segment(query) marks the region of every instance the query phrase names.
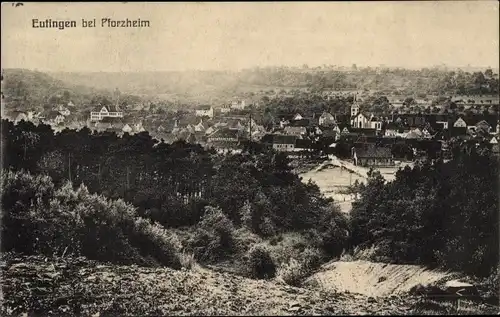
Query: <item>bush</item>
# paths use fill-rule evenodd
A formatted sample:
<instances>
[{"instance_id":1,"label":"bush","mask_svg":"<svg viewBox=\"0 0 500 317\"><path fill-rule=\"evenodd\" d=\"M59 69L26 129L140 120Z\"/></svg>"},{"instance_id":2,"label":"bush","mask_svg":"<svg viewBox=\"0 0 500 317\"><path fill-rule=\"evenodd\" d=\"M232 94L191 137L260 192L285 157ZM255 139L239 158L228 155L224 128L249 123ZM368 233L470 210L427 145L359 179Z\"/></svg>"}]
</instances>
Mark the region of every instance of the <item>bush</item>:
<instances>
[{"instance_id":1,"label":"bush","mask_svg":"<svg viewBox=\"0 0 500 317\"><path fill-rule=\"evenodd\" d=\"M189 242L189 247L198 261L211 263L226 258L234 252L234 240L233 236L234 228L232 223L226 216L221 209L209 206L205 207L205 213L197 227L194 235Z\"/></svg>"},{"instance_id":2,"label":"bush","mask_svg":"<svg viewBox=\"0 0 500 317\"><path fill-rule=\"evenodd\" d=\"M482 281L481 286L480 284L484 297L491 298L498 303L500 290L499 288L500 282L500 264L495 268L494 268L489 276Z\"/></svg>"},{"instance_id":3,"label":"bush","mask_svg":"<svg viewBox=\"0 0 500 317\"><path fill-rule=\"evenodd\" d=\"M320 250L316 248L308 247L302 252L301 256L302 262L303 262L305 267L309 272L319 267L323 262L323 258L321 250Z\"/></svg>"},{"instance_id":4,"label":"bush","mask_svg":"<svg viewBox=\"0 0 500 317\"><path fill-rule=\"evenodd\" d=\"M249 251L246 256L247 261L247 265L249 272L250 277L260 279L267 279L275 277L276 273L276 267L274 262L271 257L268 249L260 245L254 245Z\"/></svg>"},{"instance_id":5,"label":"bush","mask_svg":"<svg viewBox=\"0 0 500 317\"><path fill-rule=\"evenodd\" d=\"M179 255L180 263L183 268L190 269L194 268L196 265L197 264L193 253L184 253L184 252Z\"/></svg>"},{"instance_id":6,"label":"bush","mask_svg":"<svg viewBox=\"0 0 500 317\"><path fill-rule=\"evenodd\" d=\"M303 280L307 275L307 269L305 264L294 259L290 259L290 261L280 266L277 274L279 279L283 280L287 284L293 286L299 286Z\"/></svg>"},{"instance_id":7,"label":"bush","mask_svg":"<svg viewBox=\"0 0 500 317\"><path fill-rule=\"evenodd\" d=\"M2 252L12 251L27 254L42 254L47 256L82 255L90 259L120 263L159 264L177 268L181 268L177 253L179 249L178 241L161 226L137 216L135 208L121 200L109 200L102 196L89 193L84 185L75 191L69 182L56 190L48 176L34 176L20 172L6 172L3 177L2 196L3 219L2 224Z\"/></svg>"}]
</instances>

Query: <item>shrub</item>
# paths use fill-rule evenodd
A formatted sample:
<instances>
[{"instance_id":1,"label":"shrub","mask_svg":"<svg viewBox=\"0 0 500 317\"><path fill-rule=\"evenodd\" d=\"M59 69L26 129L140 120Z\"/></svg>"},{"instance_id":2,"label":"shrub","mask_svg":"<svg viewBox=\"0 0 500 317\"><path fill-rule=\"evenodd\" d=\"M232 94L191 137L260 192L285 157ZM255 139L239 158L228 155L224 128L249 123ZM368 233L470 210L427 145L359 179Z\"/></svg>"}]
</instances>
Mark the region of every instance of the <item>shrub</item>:
<instances>
[{"instance_id":1,"label":"shrub","mask_svg":"<svg viewBox=\"0 0 500 317\"><path fill-rule=\"evenodd\" d=\"M322 251L316 248L308 247L301 253L301 258L307 271L311 271L317 268L322 264L323 260Z\"/></svg>"},{"instance_id":2,"label":"shrub","mask_svg":"<svg viewBox=\"0 0 500 317\"><path fill-rule=\"evenodd\" d=\"M271 257L268 249L260 245L254 245L248 252L246 256L247 261L247 265L249 272L250 277L260 279L266 279L273 278L276 274L276 267L274 262Z\"/></svg>"},{"instance_id":3,"label":"shrub","mask_svg":"<svg viewBox=\"0 0 500 317\"><path fill-rule=\"evenodd\" d=\"M279 267L277 275L279 279L283 280L287 284L293 286L299 286L303 280L307 275L307 269L304 262L300 262L294 259L290 259L287 263L284 264Z\"/></svg>"},{"instance_id":4,"label":"shrub","mask_svg":"<svg viewBox=\"0 0 500 317\"><path fill-rule=\"evenodd\" d=\"M121 200L109 200L102 196L95 194L91 195L83 184L75 191L70 183L66 183L60 189L55 189L50 179L45 176L34 176L20 172L15 173L9 172L4 174L2 190L2 207L3 211L2 234L2 244L2 251L12 251L28 254L43 254L47 256L82 255L95 260L123 263L160 264L180 269L180 262L177 255L179 248L179 242L161 226L137 216L135 208Z\"/></svg>"},{"instance_id":5,"label":"shrub","mask_svg":"<svg viewBox=\"0 0 500 317\"><path fill-rule=\"evenodd\" d=\"M193 253L186 253L184 252L179 255L180 263L183 268L190 269L194 268L196 265L196 261Z\"/></svg>"},{"instance_id":6,"label":"shrub","mask_svg":"<svg viewBox=\"0 0 500 317\"><path fill-rule=\"evenodd\" d=\"M214 262L228 256L234 252L234 240L233 236L234 228L232 223L221 210L222 209L209 206L205 207L205 208L205 213L197 227L194 235L189 242L189 247L198 261L207 262Z\"/></svg>"},{"instance_id":7,"label":"shrub","mask_svg":"<svg viewBox=\"0 0 500 317\"><path fill-rule=\"evenodd\" d=\"M235 252L243 254L247 253L253 245L257 244L262 242L263 240L260 236L252 232L248 229L244 228L240 228L235 231L233 235L235 244Z\"/></svg>"}]
</instances>

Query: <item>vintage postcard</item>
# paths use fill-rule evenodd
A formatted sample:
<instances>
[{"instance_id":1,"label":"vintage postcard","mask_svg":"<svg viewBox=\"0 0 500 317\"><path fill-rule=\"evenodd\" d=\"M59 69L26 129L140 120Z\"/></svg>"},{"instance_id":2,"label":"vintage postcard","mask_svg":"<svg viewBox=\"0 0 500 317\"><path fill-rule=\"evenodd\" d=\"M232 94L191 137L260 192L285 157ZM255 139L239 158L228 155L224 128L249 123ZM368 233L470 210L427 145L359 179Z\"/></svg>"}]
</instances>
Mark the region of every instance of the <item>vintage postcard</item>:
<instances>
[{"instance_id":1,"label":"vintage postcard","mask_svg":"<svg viewBox=\"0 0 500 317\"><path fill-rule=\"evenodd\" d=\"M311 315L499 314L499 162L500 158L499 33L499 1L339 1L335 2L186 2L166 3L128 2L63 2L59 3L3 2L1 8L1 235L0 316Z\"/></svg>"}]
</instances>

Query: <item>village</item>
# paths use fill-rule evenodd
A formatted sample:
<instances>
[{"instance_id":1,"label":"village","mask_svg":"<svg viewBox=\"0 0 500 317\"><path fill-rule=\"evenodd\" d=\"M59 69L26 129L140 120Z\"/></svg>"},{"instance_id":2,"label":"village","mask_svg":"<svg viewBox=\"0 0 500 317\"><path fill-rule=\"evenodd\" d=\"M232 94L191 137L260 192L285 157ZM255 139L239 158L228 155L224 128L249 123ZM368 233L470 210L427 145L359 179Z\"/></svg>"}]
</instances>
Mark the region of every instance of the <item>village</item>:
<instances>
[{"instance_id":1,"label":"village","mask_svg":"<svg viewBox=\"0 0 500 317\"><path fill-rule=\"evenodd\" d=\"M265 126L256 119L262 108L243 99L236 99L221 105L200 105L190 110L170 112L158 115L152 115L142 118L133 112L121 109L118 102L106 106L98 105L89 112L86 120L72 120L72 113L77 108L71 101L66 105L57 105L50 111L39 113L35 111L17 112L11 119L16 122L25 121L49 124L56 132L67 128L76 130L86 127L94 131L115 133L119 135L147 132L156 139L171 142L179 140L200 144L207 148L213 148L220 153L239 152L247 141L258 142L273 149L287 153L291 158L323 158L330 154L352 161L356 165L367 167L386 167L398 165L400 161L428 158L448 158L450 150L450 141L455 140L474 145L484 144L492 150L494 154L499 154L498 142L500 130L499 120L495 112L481 111L481 104L491 107L498 107L498 98L489 97L469 99L465 96L458 96L451 99L458 107L469 112L456 112L441 111L434 113L427 111L405 111L404 99L390 98L391 109L398 109L383 114L364 111L360 105L362 101L357 92L352 95L353 102L345 113L332 113L325 111L307 116L300 112L294 113L282 113L275 118L272 125ZM429 106L431 102L417 99L411 102L416 105ZM324 94L323 98L328 99L333 95Z\"/></svg>"}]
</instances>

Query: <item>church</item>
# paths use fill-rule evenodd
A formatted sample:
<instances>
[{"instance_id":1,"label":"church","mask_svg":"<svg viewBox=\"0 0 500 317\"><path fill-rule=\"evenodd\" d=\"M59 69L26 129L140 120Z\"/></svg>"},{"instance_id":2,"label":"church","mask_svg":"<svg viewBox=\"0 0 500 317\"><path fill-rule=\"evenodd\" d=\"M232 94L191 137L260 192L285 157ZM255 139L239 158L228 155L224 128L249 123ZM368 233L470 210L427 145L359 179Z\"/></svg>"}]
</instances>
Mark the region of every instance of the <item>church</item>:
<instances>
[{"instance_id":1,"label":"church","mask_svg":"<svg viewBox=\"0 0 500 317\"><path fill-rule=\"evenodd\" d=\"M361 111L356 97L354 97L354 101L352 106L351 107L351 117L350 121L351 127L356 128L370 128L370 126L369 117Z\"/></svg>"}]
</instances>

